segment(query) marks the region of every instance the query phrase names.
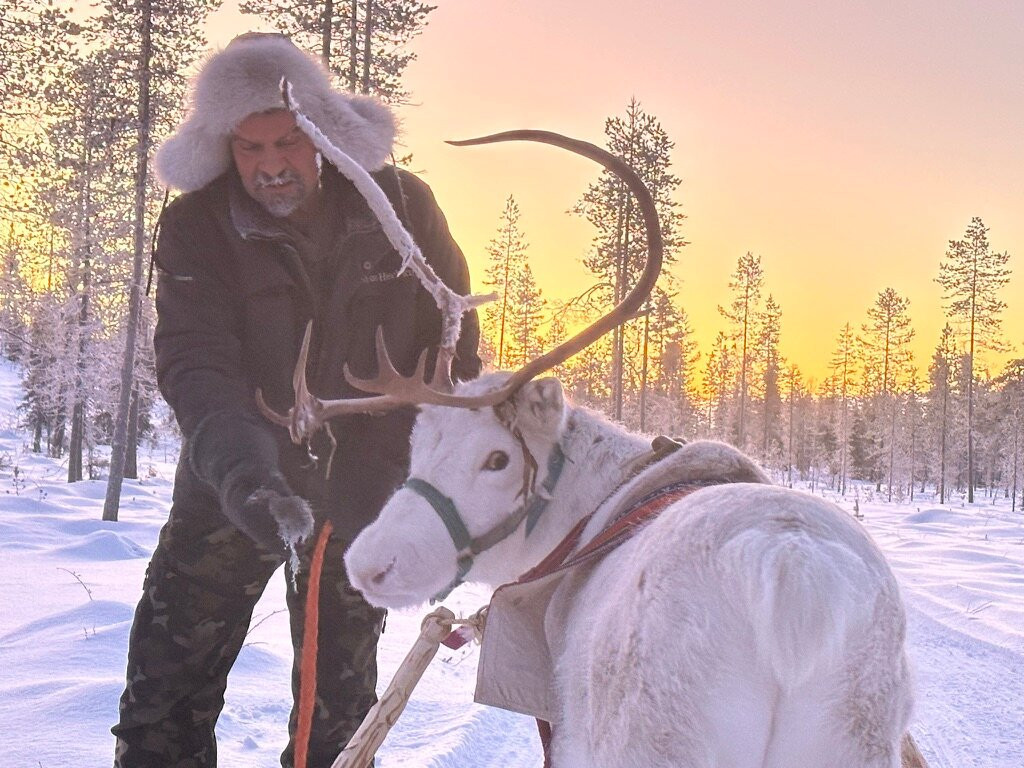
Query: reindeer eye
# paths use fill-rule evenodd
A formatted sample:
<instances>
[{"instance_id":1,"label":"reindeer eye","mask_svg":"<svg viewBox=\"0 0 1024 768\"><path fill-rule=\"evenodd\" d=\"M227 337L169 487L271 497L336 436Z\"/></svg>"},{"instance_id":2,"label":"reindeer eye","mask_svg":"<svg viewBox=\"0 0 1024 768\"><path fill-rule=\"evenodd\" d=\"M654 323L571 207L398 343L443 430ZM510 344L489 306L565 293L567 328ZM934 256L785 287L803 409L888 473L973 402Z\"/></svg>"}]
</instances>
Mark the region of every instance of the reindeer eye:
<instances>
[{"instance_id":1,"label":"reindeer eye","mask_svg":"<svg viewBox=\"0 0 1024 768\"><path fill-rule=\"evenodd\" d=\"M506 452L499 450L491 452L483 464L483 469L490 471L500 471L506 468L509 463L509 456Z\"/></svg>"}]
</instances>

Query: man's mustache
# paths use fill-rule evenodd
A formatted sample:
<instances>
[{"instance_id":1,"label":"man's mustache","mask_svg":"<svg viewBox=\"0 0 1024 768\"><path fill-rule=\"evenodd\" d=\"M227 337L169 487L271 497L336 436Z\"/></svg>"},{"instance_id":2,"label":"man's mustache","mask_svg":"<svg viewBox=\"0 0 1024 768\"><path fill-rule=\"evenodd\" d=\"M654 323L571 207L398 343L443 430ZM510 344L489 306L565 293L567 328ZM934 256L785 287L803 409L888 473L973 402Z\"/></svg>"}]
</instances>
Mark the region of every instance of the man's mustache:
<instances>
[{"instance_id":1,"label":"man's mustache","mask_svg":"<svg viewBox=\"0 0 1024 768\"><path fill-rule=\"evenodd\" d=\"M260 172L254 180L254 186L257 188L264 188L282 186L289 183L302 181L297 173L287 169L275 176Z\"/></svg>"}]
</instances>

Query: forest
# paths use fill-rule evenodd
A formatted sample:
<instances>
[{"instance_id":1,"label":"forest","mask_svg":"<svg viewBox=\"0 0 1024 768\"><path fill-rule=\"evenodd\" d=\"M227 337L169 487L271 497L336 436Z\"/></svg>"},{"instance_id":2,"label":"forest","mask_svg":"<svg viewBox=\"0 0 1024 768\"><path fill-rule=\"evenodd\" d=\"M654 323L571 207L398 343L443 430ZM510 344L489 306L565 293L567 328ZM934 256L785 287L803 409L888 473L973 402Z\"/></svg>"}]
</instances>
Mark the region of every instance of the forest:
<instances>
[{"instance_id":1,"label":"forest","mask_svg":"<svg viewBox=\"0 0 1024 768\"><path fill-rule=\"evenodd\" d=\"M19 416L32 435L32 450L66 460L69 482L104 476L109 482L103 518L116 519L121 479L138 476L134 450L143 441L176 429L159 399L153 369L152 247L159 213L168 199L149 169L150 153L181 119L188 76L207 47L201 22L220 5L214 0L106 0L88 14L40 0L8 0L0 10L0 335L2 353L23 367L26 393ZM987 367L986 352L1010 353L1021 340L1006 337L1000 323L1011 278L1011 254L994 246L982 217L974 217L936 258L932 283L942 299L947 320L929 360L914 359L908 349L916 331L907 298L883 284L863 315L836 328L829 376L812 385L798 364L779 353L786 311L770 293L771 263L754 253L737 254L730 282L721 286L720 329L711 347L699 348L669 271L641 313L620 329L555 370L574 399L643 432L725 440L755 456L781 483L801 483L902 501L927 492L941 500L1007 497L1015 511L1024 501L1024 358L1012 355L998 370ZM481 311L484 360L495 368L513 368L566 338L579 326L623 297L642 268L647 246L636 206L613 176L603 172L581 191L572 212L592 225L593 240L584 264L594 281L570 301L549 301L533 276L529 243L514 194L495 215L486 273L475 278L499 298ZM409 102L402 75L413 59L409 43L426 30L434 7L414 0L350 0L346 2L241 2L240 10L281 31L326 62L340 86L398 104ZM604 122L605 147L627 160L648 185L658 204L669 266L686 256L686 214L673 164L674 141L637 97Z\"/></svg>"}]
</instances>

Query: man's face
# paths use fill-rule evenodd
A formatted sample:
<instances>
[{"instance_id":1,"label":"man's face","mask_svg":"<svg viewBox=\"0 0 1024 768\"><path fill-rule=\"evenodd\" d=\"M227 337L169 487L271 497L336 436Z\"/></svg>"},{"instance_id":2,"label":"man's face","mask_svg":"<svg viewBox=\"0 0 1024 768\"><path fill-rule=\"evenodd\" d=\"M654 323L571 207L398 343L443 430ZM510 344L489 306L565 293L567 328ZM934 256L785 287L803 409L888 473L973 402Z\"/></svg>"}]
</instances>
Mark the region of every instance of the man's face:
<instances>
[{"instance_id":1,"label":"man's face","mask_svg":"<svg viewBox=\"0 0 1024 768\"><path fill-rule=\"evenodd\" d=\"M319 171L316 150L312 142L297 125L291 112L283 109L249 115L236 128L231 139L231 149L235 165L246 192L275 217L287 217L316 201L319 185Z\"/></svg>"}]
</instances>

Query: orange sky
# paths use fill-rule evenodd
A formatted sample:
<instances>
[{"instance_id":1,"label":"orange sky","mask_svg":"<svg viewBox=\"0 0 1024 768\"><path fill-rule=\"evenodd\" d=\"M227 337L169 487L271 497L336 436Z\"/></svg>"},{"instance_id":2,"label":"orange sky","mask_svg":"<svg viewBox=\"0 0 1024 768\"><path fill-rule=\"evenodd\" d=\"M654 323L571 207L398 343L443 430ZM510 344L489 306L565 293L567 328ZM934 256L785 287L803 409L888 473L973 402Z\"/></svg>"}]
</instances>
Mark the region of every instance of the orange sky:
<instances>
[{"instance_id":1,"label":"orange sky","mask_svg":"<svg viewBox=\"0 0 1024 768\"><path fill-rule=\"evenodd\" d=\"M723 323L715 307L728 301L727 283L739 257L749 250L762 256L766 287L783 309L782 352L818 381L826 374L839 329L848 321L858 328L879 292L889 286L911 300L917 362L925 369L943 324L941 290L934 281L949 238L960 238L973 215L984 218L994 249L1011 252L1015 274L1005 291L1004 329L1020 355L1024 352L1024 6L1016 0L848 2L799 0L783 3L691 0L438 0L404 79L417 104L400 109L405 147L414 153L414 168L431 184L480 283L486 259L484 253L509 193L518 200L531 263L546 296L568 298L592 282L580 263L592 234L586 222L565 214L598 173L589 162L541 145L451 148L442 141L514 128L544 128L603 144L603 123L636 97L675 140L674 165L689 244L678 256L679 295L704 353ZM218 13L209 35L215 46L260 23L226 7ZM987 356L997 366L1006 356Z\"/></svg>"}]
</instances>

